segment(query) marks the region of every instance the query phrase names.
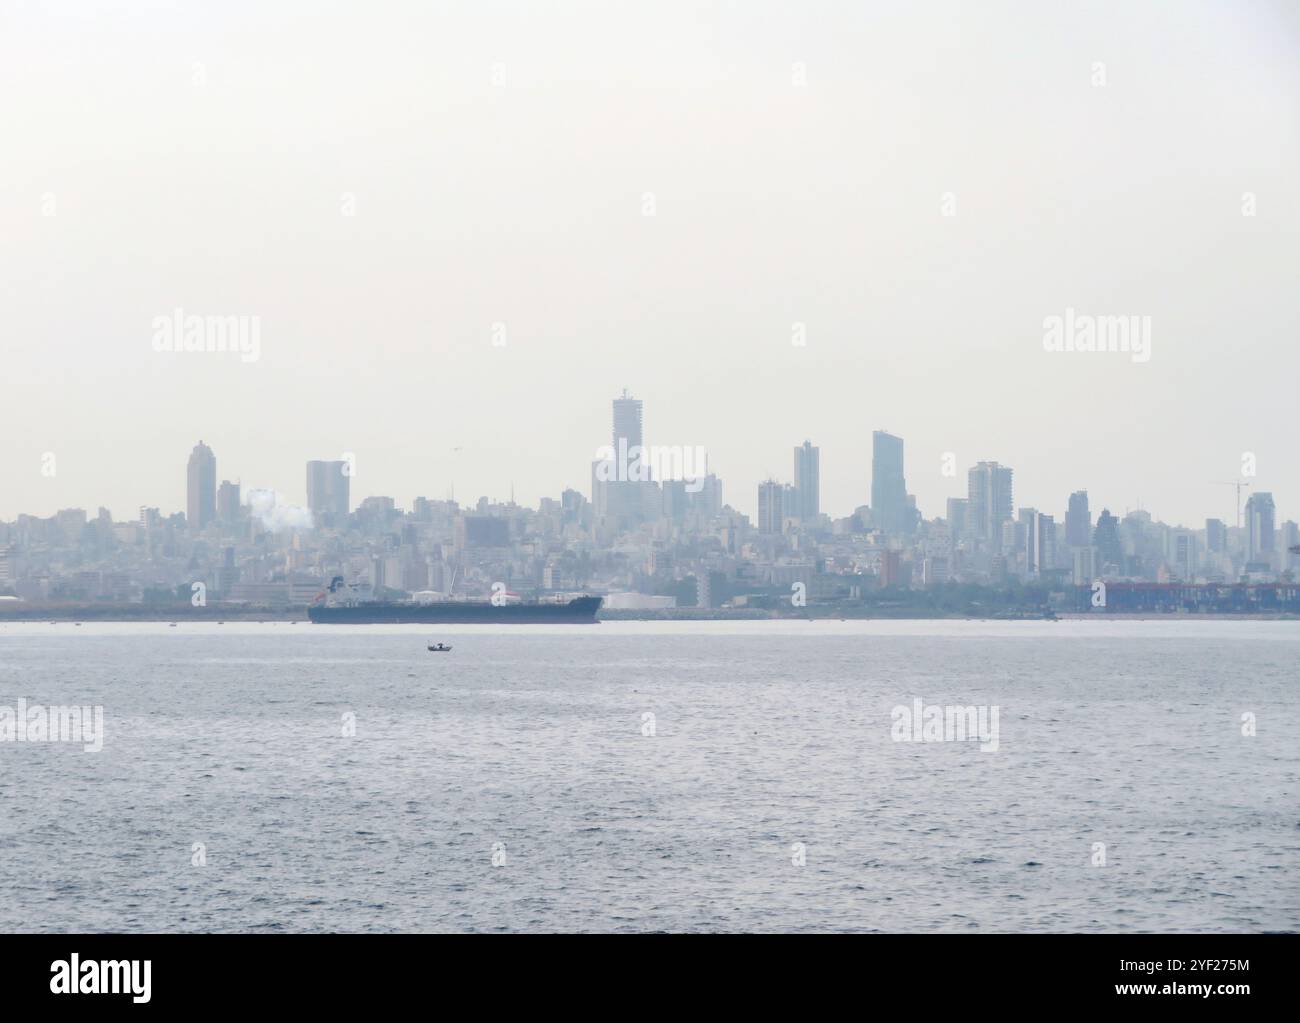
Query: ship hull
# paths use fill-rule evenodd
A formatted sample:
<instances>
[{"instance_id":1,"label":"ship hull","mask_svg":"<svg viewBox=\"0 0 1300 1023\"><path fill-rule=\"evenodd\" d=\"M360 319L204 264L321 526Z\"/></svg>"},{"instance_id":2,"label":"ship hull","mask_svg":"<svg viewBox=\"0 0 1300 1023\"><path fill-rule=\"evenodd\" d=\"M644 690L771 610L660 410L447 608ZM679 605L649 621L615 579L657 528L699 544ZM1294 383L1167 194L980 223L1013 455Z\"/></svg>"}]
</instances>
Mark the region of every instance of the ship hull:
<instances>
[{"instance_id":1,"label":"ship hull","mask_svg":"<svg viewBox=\"0 0 1300 1023\"><path fill-rule=\"evenodd\" d=\"M308 608L310 622L320 624L597 624L596 614L602 602L601 597L581 597L564 604L510 604L499 606L486 602L447 602L426 604L378 603L333 606L319 605Z\"/></svg>"}]
</instances>

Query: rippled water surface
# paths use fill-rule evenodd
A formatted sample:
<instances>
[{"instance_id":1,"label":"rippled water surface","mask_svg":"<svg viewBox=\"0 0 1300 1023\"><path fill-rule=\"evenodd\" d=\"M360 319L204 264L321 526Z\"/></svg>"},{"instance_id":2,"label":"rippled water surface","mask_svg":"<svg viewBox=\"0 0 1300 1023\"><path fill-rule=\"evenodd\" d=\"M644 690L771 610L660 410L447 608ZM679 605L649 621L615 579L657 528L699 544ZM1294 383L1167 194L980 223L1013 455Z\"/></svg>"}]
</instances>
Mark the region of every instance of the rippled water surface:
<instances>
[{"instance_id":1,"label":"rippled water surface","mask_svg":"<svg viewBox=\"0 0 1300 1023\"><path fill-rule=\"evenodd\" d=\"M305 624L0 624L0 703L102 704L105 717L104 751L90 754L77 745L0 742L0 931L656 931L1297 930L1300 920L1300 623L1183 622L607 623L594 627L315 627ZM920 697L927 703L999 707L999 750L982 752L977 742L894 742L890 710ZM450 655L425 652L431 638L453 643ZM1242 736L1244 713L1255 714L1257 735Z\"/></svg>"}]
</instances>

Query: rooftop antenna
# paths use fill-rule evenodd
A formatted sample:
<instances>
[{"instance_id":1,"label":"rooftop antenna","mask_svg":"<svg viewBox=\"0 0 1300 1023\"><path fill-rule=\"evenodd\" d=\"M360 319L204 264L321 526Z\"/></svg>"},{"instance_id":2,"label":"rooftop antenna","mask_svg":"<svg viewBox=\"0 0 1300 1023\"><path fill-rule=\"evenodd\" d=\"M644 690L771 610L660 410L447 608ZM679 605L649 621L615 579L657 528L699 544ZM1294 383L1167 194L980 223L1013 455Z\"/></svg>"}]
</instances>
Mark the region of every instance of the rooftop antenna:
<instances>
[{"instance_id":1,"label":"rooftop antenna","mask_svg":"<svg viewBox=\"0 0 1300 1023\"><path fill-rule=\"evenodd\" d=\"M1236 487L1235 494L1236 524L1237 528L1241 528L1241 487L1250 488L1252 484L1239 479L1234 481L1211 481L1212 483L1220 485L1230 485Z\"/></svg>"}]
</instances>

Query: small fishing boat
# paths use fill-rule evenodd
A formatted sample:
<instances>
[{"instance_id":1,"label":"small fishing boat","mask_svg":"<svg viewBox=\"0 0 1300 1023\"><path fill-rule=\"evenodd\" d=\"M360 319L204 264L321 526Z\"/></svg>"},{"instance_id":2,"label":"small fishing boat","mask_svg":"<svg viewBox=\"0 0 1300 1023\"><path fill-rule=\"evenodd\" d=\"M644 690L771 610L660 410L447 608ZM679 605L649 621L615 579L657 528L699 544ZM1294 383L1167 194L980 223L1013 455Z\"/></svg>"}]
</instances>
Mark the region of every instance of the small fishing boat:
<instances>
[{"instance_id":1,"label":"small fishing boat","mask_svg":"<svg viewBox=\"0 0 1300 1023\"><path fill-rule=\"evenodd\" d=\"M431 652L450 652L452 648L450 645L446 645L440 642L436 644L428 644L427 649Z\"/></svg>"}]
</instances>

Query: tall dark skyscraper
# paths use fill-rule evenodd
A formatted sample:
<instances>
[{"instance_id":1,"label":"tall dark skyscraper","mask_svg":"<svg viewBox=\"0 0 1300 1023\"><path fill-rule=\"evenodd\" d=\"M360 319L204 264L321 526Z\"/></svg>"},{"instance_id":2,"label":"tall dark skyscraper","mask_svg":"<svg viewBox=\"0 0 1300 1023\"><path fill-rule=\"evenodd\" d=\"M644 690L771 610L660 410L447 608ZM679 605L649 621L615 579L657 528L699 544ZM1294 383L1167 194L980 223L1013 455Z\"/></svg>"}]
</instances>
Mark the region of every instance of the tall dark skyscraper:
<instances>
[{"instance_id":1,"label":"tall dark skyscraper","mask_svg":"<svg viewBox=\"0 0 1300 1023\"><path fill-rule=\"evenodd\" d=\"M968 471L968 521L971 532L975 537L999 549L1002 541L1002 524L1011 519L1013 503L1013 470L996 462L980 462Z\"/></svg>"},{"instance_id":2,"label":"tall dark skyscraper","mask_svg":"<svg viewBox=\"0 0 1300 1023\"><path fill-rule=\"evenodd\" d=\"M307 488L308 506L315 524L341 529L346 523L350 510L350 478L345 471L347 462L314 460L307 463Z\"/></svg>"},{"instance_id":3,"label":"tall dark skyscraper","mask_svg":"<svg viewBox=\"0 0 1300 1023\"><path fill-rule=\"evenodd\" d=\"M1087 490L1081 490L1070 494L1066 516L1066 545L1071 548L1082 548L1091 546L1092 529Z\"/></svg>"},{"instance_id":4,"label":"tall dark skyscraper","mask_svg":"<svg viewBox=\"0 0 1300 1023\"><path fill-rule=\"evenodd\" d=\"M189 458L187 472L187 525L192 530L200 530L215 519L216 511L216 457L210 448L201 441L193 449Z\"/></svg>"},{"instance_id":5,"label":"tall dark skyscraper","mask_svg":"<svg viewBox=\"0 0 1300 1023\"><path fill-rule=\"evenodd\" d=\"M874 431L873 436L872 487L871 504L874 524L889 535L909 534L912 520L908 505L904 472L904 443L902 439L881 431Z\"/></svg>"},{"instance_id":6,"label":"tall dark skyscraper","mask_svg":"<svg viewBox=\"0 0 1300 1023\"><path fill-rule=\"evenodd\" d=\"M805 441L802 445L794 449L794 485L798 494L796 515L802 522L810 522L816 519L820 512L819 501L819 448L812 445L810 441Z\"/></svg>"}]
</instances>

